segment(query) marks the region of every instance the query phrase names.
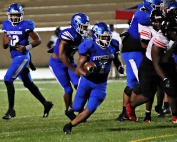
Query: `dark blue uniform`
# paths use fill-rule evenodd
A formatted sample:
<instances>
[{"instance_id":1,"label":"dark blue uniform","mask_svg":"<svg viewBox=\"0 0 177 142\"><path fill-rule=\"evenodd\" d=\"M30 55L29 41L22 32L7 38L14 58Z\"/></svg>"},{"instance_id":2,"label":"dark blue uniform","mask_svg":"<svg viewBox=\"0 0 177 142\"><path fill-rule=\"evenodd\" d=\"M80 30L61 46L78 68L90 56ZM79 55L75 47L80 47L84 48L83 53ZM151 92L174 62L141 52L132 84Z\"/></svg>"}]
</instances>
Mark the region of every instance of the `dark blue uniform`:
<instances>
[{"instance_id":1,"label":"dark blue uniform","mask_svg":"<svg viewBox=\"0 0 177 142\"><path fill-rule=\"evenodd\" d=\"M30 50L27 50L24 52L23 53L18 51L13 48L16 44L23 45L25 46L29 44L29 36L28 31L33 30L34 30L34 22L31 20L24 20L15 26L13 26L11 22L7 20L6 19L3 23L2 30L8 34L6 35L12 38L12 39L10 42L10 52L12 60L12 62L7 71L4 77L4 80L7 81L13 82L17 77L21 78L20 75L20 74L24 69L24 68L28 66L30 60L29 51ZM30 74L29 72L28 76L32 83L32 79Z\"/></svg>"},{"instance_id":2,"label":"dark blue uniform","mask_svg":"<svg viewBox=\"0 0 177 142\"><path fill-rule=\"evenodd\" d=\"M74 86L78 84L79 76L74 73L71 69L67 68L64 64L59 58L57 59L51 57L49 63L49 67L51 71L55 76L58 82L60 83L64 90L66 94L72 94L73 91L72 86L70 82L71 81ZM56 55L57 57L61 56L59 54L59 49L60 39L68 41L70 44L71 42L70 47L66 54L68 59L73 66L77 66L76 65L74 61L74 55L77 50L78 50L78 46L82 41L83 40L82 36L77 33L75 29L71 27L72 28L68 28L61 31L59 35L56 43L54 47L53 48Z\"/></svg>"},{"instance_id":3,"label":"dark blue uniform","mask_svg":"<svg viewBox=\"0 0 177 142\"><path fill-rule=\"evenodd\" d=\"M142 48L140 41L138 29L138 24L145 25L151 25L150 18L150 12L147 11L143 6L143 4L140 4L134 15L132 19L131 24L128 30L128 36L126 36L123 40L122 54L121 54L124 61L126 65L127 82L127 86L131 88L132 88L137 84L139 83L138 76L138 70L141 62L144 56L145 51L146 50Z\"/></svg>"},{"instance_id":4,"label":"dark blue uniform","mask_svg":"<svg viewBox=\"0 0 177 142\"><path fill-rule=\"evenodd\" d=\"M110 45L106 48L101 48L96 42L92 40L89 40L84 42L78 47L78 51L80 55L85 55L89 56L89 61L94 62L97 66L97 71L95 75L92 76L94 77L87 78L83 76L81 76L78 86L78 88L74 99L73 110L76 111L80 111L83 107L88 98L88 102L86 108L88 108L90 112L92 112L93 113L97 108L104 100L106 96L107 80L109 71L110 71L112 61L113 61L115 56L114 56L119 50L119 45L113 40L112 40Z\"/></svg>"}]
</instances>

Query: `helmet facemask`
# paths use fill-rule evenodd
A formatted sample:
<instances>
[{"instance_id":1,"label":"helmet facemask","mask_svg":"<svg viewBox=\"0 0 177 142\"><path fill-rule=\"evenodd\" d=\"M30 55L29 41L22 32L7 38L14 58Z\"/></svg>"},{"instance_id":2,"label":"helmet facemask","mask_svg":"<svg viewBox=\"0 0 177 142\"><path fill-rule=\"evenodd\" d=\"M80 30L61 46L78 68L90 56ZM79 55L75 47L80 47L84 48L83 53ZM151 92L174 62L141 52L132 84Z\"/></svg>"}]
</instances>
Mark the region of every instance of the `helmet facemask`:
<instances>
[{"instance_id":1,"label":"helmet facemask","mask_svg":"<svg viewBox=\"0 0 177 142\"><path fill-rule=\"evenodd\" d=\"M96 43L102 47L103 48L107 48L105 47L109 46L110 42L112 38L112 35L107 32L104 32L104 34L99 34L95 33L96 41Z\"/></svg>"},{"instance_id":2,"label":"helmet facemask","mask_svg":"<svg viewBox=\"0 0 177 142\"><path fill-rule=\"evenodd\" d=\"M82 36L86 36L88 32L89 23L84 24L77 22L76 22L78 26L79 27L75 30Z\"/></svg>"},{"instance_id":3,"label":"helmet facemask","mask_svg":"<svg viewBox=\"0 0 177 142\"><path fill-rule=\"evenodd\" d=\"M16 24L20 23L23 19L23 13L8 13L8 19L11 23Z\"/></svg>"}]
</instances>

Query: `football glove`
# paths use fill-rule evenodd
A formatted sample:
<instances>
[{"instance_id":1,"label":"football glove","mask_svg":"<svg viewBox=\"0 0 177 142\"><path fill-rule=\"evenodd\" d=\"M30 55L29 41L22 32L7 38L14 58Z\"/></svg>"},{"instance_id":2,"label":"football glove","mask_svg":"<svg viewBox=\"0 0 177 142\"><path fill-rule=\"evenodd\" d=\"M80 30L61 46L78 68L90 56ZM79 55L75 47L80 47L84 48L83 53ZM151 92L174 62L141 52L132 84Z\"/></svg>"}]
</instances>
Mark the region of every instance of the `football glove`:
<instances>
[{"instance_id":1,"label":"football glove","mask_svg":"<svg viewBox=\"0 0 177 142\"><path fill-rule=\"evenodd\" d=\"M165 88L171 88L171 84L169 79L168 78L164 78L166 79L163 79L162 83Z\"/></svg>"},{"instance_id":2,"label":"football glove","mask_svg":"<svg viewBox=\"0 0 177 142\"><path fill-rule=\"evenodd\" d=\"M121 64L117 69L120 74L124 74L124 69Z\"/></svg>"}]
</instances>

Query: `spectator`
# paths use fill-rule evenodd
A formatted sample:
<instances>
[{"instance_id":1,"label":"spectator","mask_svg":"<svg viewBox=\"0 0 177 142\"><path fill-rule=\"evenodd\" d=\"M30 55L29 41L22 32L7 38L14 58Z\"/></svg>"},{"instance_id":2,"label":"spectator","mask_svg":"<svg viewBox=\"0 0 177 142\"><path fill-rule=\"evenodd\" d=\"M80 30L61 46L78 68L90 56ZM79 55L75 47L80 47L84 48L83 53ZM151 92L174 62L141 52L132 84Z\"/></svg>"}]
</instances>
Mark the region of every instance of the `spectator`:
<instances>
[{"instance_id":1,"label":"spectator","mask_svg":"<svg viewBox=\"0 0 177 142\"><path fill-rule=\"evenodd\" d=\"M47 47L50 49L54 46L57 40L58 36L59 35L61 30L60 31L60 27L57 27L54 32L55 34L56 35L52 35L49 42L48 41Z\"/></svg>"}]
</instances>

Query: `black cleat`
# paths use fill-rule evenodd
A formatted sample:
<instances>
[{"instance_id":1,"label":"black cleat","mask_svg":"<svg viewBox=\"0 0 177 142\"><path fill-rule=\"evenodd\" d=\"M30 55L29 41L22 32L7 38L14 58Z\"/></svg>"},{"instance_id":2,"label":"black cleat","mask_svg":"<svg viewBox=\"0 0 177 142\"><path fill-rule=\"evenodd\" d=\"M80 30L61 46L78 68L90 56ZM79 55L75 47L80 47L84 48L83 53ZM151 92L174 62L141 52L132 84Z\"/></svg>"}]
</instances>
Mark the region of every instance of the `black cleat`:
<instances>
[{"instance_id":1,"label":"black cleat","mask_svg":"<svg viewBox=\"0 0 177 142\"><path fill-rule=\"evenodd\" d=\"M9 111L1 118L7 120L8 120L16 116L16 114L15 110L10 110L12 111L7 110Z\"/></svg>"},{"instance_id":2,"label":"black cleat","mask_svg":"<svg viewBox=\"0 0 177 142\"><path fill-rule=\"evenodd\" d=\"M73 128L69 126L71 125L67 124L63 127L63 132L66 134L72 134L71 129Z\"/></svg>"},{"instance_id":3,"label":"black cleat","mask_svg":"<svg viewBox=\"0 0 177 142\"><path fill-rule=\"evenodd\" d=\"M155 106L155 110L158 114L159 119L160 118L165 117L165 113L164 113L162 108L161 108L157 105Z\"/></svg>"},{"instance_id":4,"label":"black cleat","mask_svg":"<svg viewBox=\"0 0 177 142\"><path fill-rule=\"evenodd\" d=\"M120 121L125 121L129 120L128 115L127 117L126 111L125 113L121 113L115 120Z\"/></svg>"},{"instance_id":5,"label":"black cleat","mask_svg":"<svg viewBox=\"0 0 177 142\"><path fill-rule=\"evenodd\" d=\"M48 116L50 111L54 104L51 102L47 101L46 105L45 105L43 118L49 117Z\"/></svg>"},{"instance_id":6,"label":"black cleat","mask_svg":"<svg viewBox=\"0 0 177 142\"><path fill-rule=\"evenodd\" d=\"M76 115L75 115L73 110L71 109L72 110L67 111L69 110L65 110L65 114L71 121L75 119L76 117Z\"/></svg>"},{"instance_id":7,"label":"black cleat","mask_svg":"<svg viewBox=\"0 0 177 142\"><path fill-rule=\"evenodd\" d=\"M163 111L164 114L171 114L171 110L169 106L168 108L164 108Z\"/></svg>"}]
</instances>

